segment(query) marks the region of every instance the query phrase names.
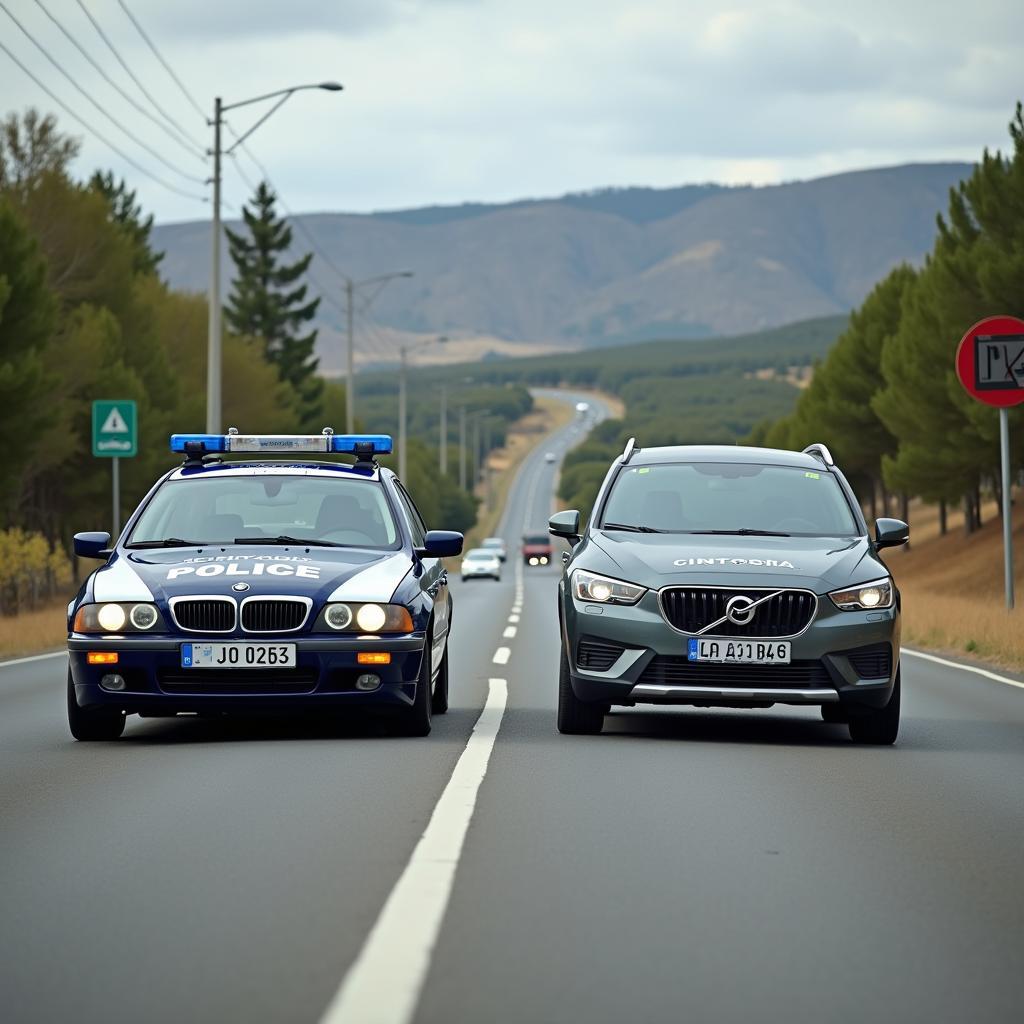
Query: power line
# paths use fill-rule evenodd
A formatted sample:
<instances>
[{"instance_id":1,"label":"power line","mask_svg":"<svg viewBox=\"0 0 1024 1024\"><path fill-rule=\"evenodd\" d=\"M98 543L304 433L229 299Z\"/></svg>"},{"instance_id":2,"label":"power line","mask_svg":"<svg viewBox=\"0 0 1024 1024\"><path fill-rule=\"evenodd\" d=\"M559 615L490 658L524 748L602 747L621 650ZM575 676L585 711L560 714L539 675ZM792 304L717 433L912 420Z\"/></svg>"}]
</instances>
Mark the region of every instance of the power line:
<instances>
[{"instance_id":1,"label":"power line","mask_svg":"<svg viewBox=\"0 0 1024 1024\"><path fill-rule=\"evenodd\" d=\"M24 64L15 55L1 39L0 49L45 93L72 118L84 127L87 131L104 144L128 164L164 188L184 197L202 202L209 202L206 197L191 193L165 181L129 156L73 110L47 86Z\"/></svg>"},{"instance_id":2,"label":"power line","mask_svg":"<svg viewBox=\"0 0 1024 1024\"><path fill-rule=\"evenodd\" d=\"M114 80L107 73L103 67L82 45L78 40L44 4L41 0L34 1L48 18L101 76L114 89L135 109L191 154L205 162L207 158L202 149L195 147L189 139L152 114Z\"/></svg>"},{"instance_id":3,"label":"power line","mask_svg":"<svg viewBox=\"0 0 1024 1024\"><path fill-rule=\"evenodd\" d=\"M161 54L157 48L123 0L118 0L119 5L127 16L155 56L194 108L205 120L207 116L201 107Z\"/></svg>"},{"instance_id":4,"label":"power line","mask_svg":"<svg viewBox=\"0 0 1024 1024\"><path fill-rule=\"evenodd\" d=\"M0 8L29 40L81 95L101 114L105 117L129 139L169 169L187 180L200 184L205 184L205 180L192 175L176 166L159 152L122 125L107 111L101 106L97 100L80 85L76 80L25 27L2 0L0 0Z\"/></svg>"},{"instance_id":5,"label":"power line","mask_svg":"<svg viewBox=\"0 0 1024 1024\"><path fill-rule=\"evenodd\" d=\"M158 113L170 124L196 145L199 149L203 149L202 144L195 142L174 118L169 115L154 98L131 69L86 6L83 0L76 0L78 5L89 20L96 31L127 74Z\"/></svg>"}]
</instances>

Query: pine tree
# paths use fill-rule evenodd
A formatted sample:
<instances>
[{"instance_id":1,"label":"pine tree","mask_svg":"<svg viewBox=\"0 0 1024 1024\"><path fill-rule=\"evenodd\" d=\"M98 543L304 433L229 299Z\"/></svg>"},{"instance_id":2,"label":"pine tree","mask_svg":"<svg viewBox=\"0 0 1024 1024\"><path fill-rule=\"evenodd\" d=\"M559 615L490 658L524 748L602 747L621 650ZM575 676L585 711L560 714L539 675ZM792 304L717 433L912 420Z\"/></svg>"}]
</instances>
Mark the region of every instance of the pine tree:
<instances>
[{"instance_id":1,"label":"pine tree","mask_svg":"<svg viewBox=\"0 0 1024 1024\"><path fill-rule=\"evenodd\" d=\"M135 255L133 262L135 273L154 274L165 253L154 251L151 245L150 236L154 219L152 214L143 219L141 206L136 203L136 192L128 188L125 181L116 182L112 173L96 171L90 180L90 186L107 200L110 208L110 219L122 228L133 244Z\"/></svg>"},{"instance_id":2,"label":"pine tree","mask_svg":"<svg viewBox=\"0 0 1024 1024\"><path fill-rule=\"evenodd\" d=\"M316 416L320 402L323 382L316 376L318 361L313 355L317 330L299 333L315 316L321 298L309 300L307 285L298 283L311 264L312 252L290 265L281 262L292 243L292 230L275 211L276 196L265 182L260 182L250 206L243 207L243 217L247 233L227 231L230 253L237 272L224 314L234 333L258 338L262 342L268 360L276 366L280 377L294 388L302 400L305 420Z\"/></svg>"}]
</instances>

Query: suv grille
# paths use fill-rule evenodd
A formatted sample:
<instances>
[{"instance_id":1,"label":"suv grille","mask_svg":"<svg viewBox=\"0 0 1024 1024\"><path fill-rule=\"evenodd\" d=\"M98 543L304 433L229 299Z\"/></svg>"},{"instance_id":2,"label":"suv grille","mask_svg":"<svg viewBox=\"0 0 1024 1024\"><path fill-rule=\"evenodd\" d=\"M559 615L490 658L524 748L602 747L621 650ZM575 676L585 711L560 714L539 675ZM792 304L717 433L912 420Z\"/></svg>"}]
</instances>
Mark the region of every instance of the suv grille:
<instances>
[{"instance_id":1,"label":"suv grille","mask_svg":"<svg viewBox=\"0 0 1024 1024\"><path fill-rule=\"evenodd\" d=\"M190 599L174 602L172 606L172 614L179 627L185 630L199 632L230 632L235 628L236 614L236 607L233 600L209 599Z\"/></svg>"},{"instance_id":2,"label":"suv grille","mask_svg":"<svg viewBox=\"0 0 1024 1024\"><path fill-rule=\"evenodd\" d=\"M886 678L891 675L892 665L892 649L890 644L878 644L838 653L847 658L859 678L865 679Z\"/></svg>"},{"instance_id":3,"label":"suv grille","mask_svg":"<svg viewBox=\"0 0 1024 1024\"><path fill-rule=\"evenodd\" d=\"M730 688L787 688L810 689L835 687L827 669L821 661L796 661L786 665L740 665L690 662L687 658L675 656L655 656L637 682L656 685L704 686L715 689Z\"/></svg>"},{"instance_id":4,"label":"suv grille","mask_svg":"<svg viewBox=\"0 0 1024 1024\"><path fill-rule=\"evenodd\" d=\"M735 589L670 587L661 592L660 599L663 613L672 626L686 633L695 634L726 615L727 605L731 598L741 596L756 601L769 595L774 595L755 609L751 621L745 624L737 624L727 620L710 631L710 635L744 637L784 637L799 634L809 625L817 606L817 598L812 592L803 590Z\"/></svg>"},{"instance_id":5,"label":"suv grille","mask_svg":"<svg viewBox=\"0 0 1024 1024\"><path fill-rule=\"evenodd\" d=\"M242 628L248 632L268 633L294 631L301 627L308 615L308 605L303 601L283 599L253 599L243 603L241 607Z\"/></svg>"},{"instance_id":6,"label":"suv grille","mask_svg":"<svg viewBox=\"0 0 1024 1024\"><path fill-rule=\"evenodd\" d=\"M606 671L617 661L624 649L623 645L610 641L584 636L578 643L576 653L576 661L577 667L594 671Z\"/></svg>"}]
</instances>

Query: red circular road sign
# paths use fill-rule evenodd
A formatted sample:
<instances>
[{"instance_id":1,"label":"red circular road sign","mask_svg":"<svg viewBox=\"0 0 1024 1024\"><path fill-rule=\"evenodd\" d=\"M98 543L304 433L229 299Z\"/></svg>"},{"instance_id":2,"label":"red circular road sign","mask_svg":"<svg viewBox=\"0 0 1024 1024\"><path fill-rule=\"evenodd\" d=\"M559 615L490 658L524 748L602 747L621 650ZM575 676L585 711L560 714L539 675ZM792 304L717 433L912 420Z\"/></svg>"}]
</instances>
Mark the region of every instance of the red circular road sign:
<instances>
[{"instance_id":1,"label":"red circular road sign","mask_svg":"<svg viewBox=\"0 0 1024 1024\"><path fill-rule=\"evenodd\" d=\"M992 316L984 319L973 325L960 340L956 356L956 370L960 381L966 391L976 399L992 406L1007 407L1024 402L1024 320L1009 316Z\"/></svg>"}]
</instances>

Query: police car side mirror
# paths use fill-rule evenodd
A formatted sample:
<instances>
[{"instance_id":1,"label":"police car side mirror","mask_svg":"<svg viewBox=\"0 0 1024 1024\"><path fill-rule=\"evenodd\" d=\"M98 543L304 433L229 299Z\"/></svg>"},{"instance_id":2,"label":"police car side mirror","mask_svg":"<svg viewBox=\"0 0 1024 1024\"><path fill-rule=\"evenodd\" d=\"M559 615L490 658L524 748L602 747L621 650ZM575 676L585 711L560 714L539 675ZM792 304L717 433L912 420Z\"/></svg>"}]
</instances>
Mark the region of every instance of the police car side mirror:
<instances>
[{"instance_id":1,"label":"police car side mirror","mask_svg":"<svg viewBox=\"0 0 1024 1024\"><path fill-rule=\"evenodd\" d=\"M875 545L876 549L899 546L909 542L909 524L897 519L885 518L878 518L875 523Z\"/></svg>"},{"instance_id":2,"label":"police car side mirror","mask_svg":"<svg viewBox=\"0 0 1024 1024\"><path fill-rule=\"evenodd\" d=\"M580 512L576 510L567 510L553 514L549 520L549 532L554 536L562 538L573 544L577 543L581 540L580 529Z\"/></svg>"},{"instance_id":3,"label":"police car side mirror","mask_svg":"<svg viewBox=\"0 0 1024 1024\"><path fill-rule=\"evenodd\" d=\"M416 554L421 557L445 558L458 556L462 553L464 539L463 534L455 531L431 530L426 533L423 547L417 548Z\"/></svg>"},{"instance_id":4,"label":"police car side mirror","mask_svg":"<svg viewBox=\"0 0 1024 1024\"><path fill-rule=\"evenodd\" d=\"M105 532L82 532L74 535L73 542L74 554L79 557L101 559L106 559L110 555L109 547L111 535Z\"/></svg>"}]
</instances>

